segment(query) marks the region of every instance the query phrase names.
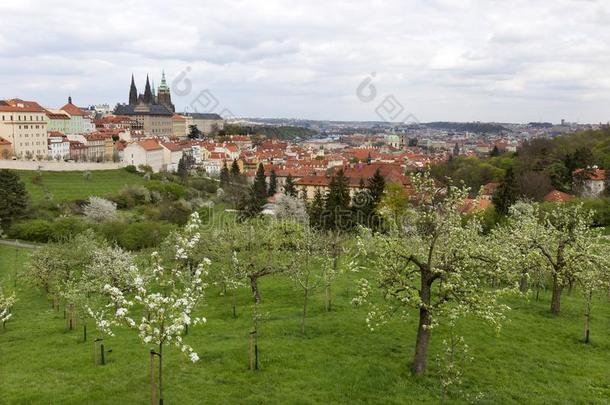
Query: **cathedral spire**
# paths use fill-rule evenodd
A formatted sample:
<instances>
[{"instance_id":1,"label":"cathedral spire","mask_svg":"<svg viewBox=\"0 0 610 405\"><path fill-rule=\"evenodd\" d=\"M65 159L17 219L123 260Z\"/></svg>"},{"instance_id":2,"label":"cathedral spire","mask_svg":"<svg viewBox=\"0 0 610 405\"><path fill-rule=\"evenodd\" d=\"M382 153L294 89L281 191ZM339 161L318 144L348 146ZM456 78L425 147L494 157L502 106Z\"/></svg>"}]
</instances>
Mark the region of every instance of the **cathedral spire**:
<instances>
[{"instance_id":1,"label":"cathedral spire","mask_svg":"<svg viewBox=\"0 0 610 405\"><path fill-rule=\"evenodd\" d=\"M136 86L135 83L134 76L132 73L131 82L131 83L129 95L129 105L135 105L137 102L138 95Z\"/></svg>"},{"instance_id":2,"label":"cathedral spire","mask_svg":"<svg viewBox=\"0 0 610 405\"><path fill-rule=\"evenodd\" d=\"M150 83L148 75L147 76L145 90L144 95L144 99L143 101L148 104L150 104L151 103L153 99L152 94Z\"/></svg>"}]
</instances>

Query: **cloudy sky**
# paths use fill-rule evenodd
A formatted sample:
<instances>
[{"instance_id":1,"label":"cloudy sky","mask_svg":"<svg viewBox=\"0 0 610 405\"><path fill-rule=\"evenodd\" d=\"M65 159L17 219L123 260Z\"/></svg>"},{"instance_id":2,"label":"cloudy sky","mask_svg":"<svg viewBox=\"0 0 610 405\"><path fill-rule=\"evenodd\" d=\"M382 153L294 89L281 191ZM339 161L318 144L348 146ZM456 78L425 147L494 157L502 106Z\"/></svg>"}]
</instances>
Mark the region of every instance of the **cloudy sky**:
<instances>
[{"instance_id":1,"label":"cloudy sky","mask_svg":"<svg viewBox=\"0 0 610 405\"><path fill-rule=\"evenodd\" d=\"M285 117L348 120L379 120L377 112L391 110L397 121L410 113L422 121L438 120L519 122L550 121L608 122L610 116L610 0L386 0L300 0L218 1L196 0L78 0L1 0L0 5L0 98L33 99L48 107L61 107L70 93L78 105L126 102L132 72L142 92L147 72L158 84L162 68L166 71L178 109L210 110L252 117Z\"/></svg>"}]
</instances>

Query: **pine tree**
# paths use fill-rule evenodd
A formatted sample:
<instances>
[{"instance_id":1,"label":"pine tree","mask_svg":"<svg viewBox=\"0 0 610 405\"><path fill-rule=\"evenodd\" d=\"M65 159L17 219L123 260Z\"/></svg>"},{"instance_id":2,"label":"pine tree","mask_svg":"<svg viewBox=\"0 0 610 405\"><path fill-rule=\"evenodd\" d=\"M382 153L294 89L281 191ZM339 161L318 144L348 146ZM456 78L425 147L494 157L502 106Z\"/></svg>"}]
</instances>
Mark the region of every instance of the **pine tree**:
<instances>
[{"instance_id":1,"label":"pine tree","mask_svg":"<svg viewBox=\"0 0 610 405\"><path fill-rule=\"evenodd\" d=\"M295 183L293 177L289 174L286 178L286 180L284 186L284 192L285 194L293 197L297 197L297 191L295 185Z\"/></svg>"},{"instance_id":2,"label":"pine tree","mask_svg":"<svg viewBox=\"0 0 610 405\"><path fill-rule=\"evenodd\" d=\"M253 184L250 188L250 192L242 207L240 208L244 217L253 217L260 214L267 200L267 189L266 178L263 165L260 163L257 169Z\"/></svg>"},{"instance_id":3,"label":"pine tree","mask_svg":"<svg viewBox=\"0 0 610 405\"><path fill-rule=\"evenodd\" d=\"M11 171L3 169L4 170L0 170L0 224L4 229L15 219L23 214L27 208L28 198L24 183L20 179L18 175Z\"/></svg>"},{"instance_id":4,"label":"pine tree","mask_svg":"<svg viewBox=\"0 0 610 405\"><path fill-rule=\"evenodd\" d=\"M268 195L271 196L275 195L277 192L277 177L276 173L274 169L272 169L270 175L269 186L268 191Z\"/></svg>"},{"instance_id":5,"label":"pine tree","mask_svg":"<svg viewBox=\"0 0 610 405\"><path fill-rule=\"evenodd\" d=\"M195 163L194 158L191 153L185 152L180 159L178 165L177 172L178 176L182 179L183 182L186 182L188 178L188 175Z\"/></svg>"},{"instance_id":6,"label":"pine tree","mask_svg":"<svg viewBox=\"0 0 610 405\"><path fill-rule=\"evenodd\" d=\"M237 179L241 173L240 174L240 169L237 160L234 159L231 166L230 173L231 176L233 180L237 180Z\"/></svg>"},{"instance_id":7,"label":"pine tree","mask_svg":"<svg viewBox=\"0 0 610 405\"><path fill-rule=\"evenodd\" d=\"M518 191L513 169L512 167L509 167L506 172L504 178L498 187L492 198L492 201L498 214L503 215L507 215L511 206L515 203L518 197Z\"/></svg>"},{"instance_id":8,"label":"pine tree","mask_svg":"<svg viewBox=\"0 0 610 405\"><path fill-rule=\"evenodd\" d=\"M255 193L257 198L262 201L266 201L267 197L267 186L265 173L263 164L259 163L255 176L253 185L253 189Z\"/></svg>"},{"instance_id":9,"label":"pine tree","mask_svg":"<svg viewBox=\"0 0 610 405\"><path fill-rule=\"evenodd\" d=\"M325 208L324 198L322 195L320 188L318 188L314 194L314 198L309 208L308 212L310 220L310 225L317 229L324 229L323 219Z\"/></svg>"},{"instance_id":10,"label":"pine tree","mask_svg":"<svg viewBox=\"0 0 610 405\"><path fill-rule=\"evenodd\" d=\"M350 194L348 186L349 186L349 180L345 177L343 169L340 169L335 176L332 177L329 186L329 191L326 197L325 204L325 209L327 216L325 226L325 228L334 230L343 229L349 229L351 226Z\"/></svg>"},{"instance_id":11,"label":"pine tree","mask_svg":"<svg viewBox=\"0 0 610 405\"><path fill-rule=\"evenodd\" d=\"M372 208L375 209L383 197L383 195L385 188L385 180L381 173L379 167L375 172L373 176L368 180L367 184L367 188L369 192L372 204Z\"/></svg>"},{"instance_id":12,"label":"pine tree","mask_svg":"<svg viewBox=\"0 0 610 405\"><path fill-rule=\"evenodd\" d=\"M490 151L490 156L492 157L496 157L500 155L500 152L497 146L494 145L494 146L491 152Z\"/></svg>"},{"instance_id":13,"label":"pine tree","mask_svg":"<svg viewBox=\"0 0 610 405\"><path fill-rule=\"evenodd\" d=\"M224 188L225 187L230 183L230 175L229 170L225 162L220 172L220 186Z\"/></svg>"}]
</instances>

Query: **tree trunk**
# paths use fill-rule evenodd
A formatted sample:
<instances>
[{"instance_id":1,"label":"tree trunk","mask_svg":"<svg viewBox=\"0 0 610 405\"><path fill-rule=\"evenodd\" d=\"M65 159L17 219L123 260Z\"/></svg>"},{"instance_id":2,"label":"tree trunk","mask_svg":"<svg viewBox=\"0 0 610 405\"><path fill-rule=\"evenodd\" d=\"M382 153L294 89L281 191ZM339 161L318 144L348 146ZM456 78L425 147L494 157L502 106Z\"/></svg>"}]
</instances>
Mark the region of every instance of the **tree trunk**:
<instances>
[{"instance_id":1,"label":"tree trunk","mask_svg":"<svg viewBox=\"0 0 610 405\"><path fill-rule=\"evenodd\" d=\"M253 276L250 276L250 283L253 296L256 303L260 303L261 298L257 283L257 277Z\"/></svg>"},{"instance_id":2,"label":"tree trunk","mask_svg":"<svg viewBox=\"0 0 610 405\"><path fill-rule=\"evenodd\" d=\"M326 312L330 312L332 303L331 300L332 300L331 293L331 283L329 282L327 282L325 289L325 299L326 297L325 304L325 308Z\"/></svg>"},{"instance_id":3,"label":"tree trunk","mask_svg":"<svg viewBox=\"0 0 610 405\"><path fill-rule=\"evenodd\" d=\"M528 289L528 282L527 273L523 272L520 281L520 287L519 285L520 291L520 292L524 294L527 293Z\"/></svg>"},{"instance_id":4,"label":"tree trunk","mask_svg":"<svg viewBox=\"0 0 610 405\"><path fill-rule=\"evenodd\" d=\"M163 356L162 352L163 348L163 343L159 344L159 405L163 405L164 398L163 397Z\"/></svg>"},{"instance_id":5,"label":"tree trunk","mask_svg":"<svg viewBox=\"0 0 610 405\"><path fill-rule=\"evenodd\" d=\"M419 313L419 322L416 342L415 353L412 369L413 374L418 375L423 375L426 370L427 355L430 335L431 316L429 310L431 291L431 284L426 277L422 273L422 278L420 294L421 303Z\"/></svg>"},{"instance_id":6,"label":"tree trunk","mask_svg":"<svg viewBox=\"0 0 610 405\"><path fill-rule=\"evenodd\" d=\"M306 287L306 289L304 289L304 296L303 309L301 327L301 332L305 335L306 319L307 314L308 296L309 291Z\"/></svg>"},{"instance_id":7,"label":"tree trunk","mask_svg":"<svg viewBox=\"0 0 610 405\"><path fill-rule=\"evenodd\" d=\"M553 278L552 294L551 305L551 313L556 315L560 313L561 299L561 295L563 287L559 282L557 275L554 275Z\"/></svg>"},{"instance_id":8,"label":"tree trunk","mask_svg":"<svg viewBox=\"0 0 610 405\"><path fill-rule=\"evenodd\" d=\"M237 317L236 308L236 290L234 287L232 290L232 306L233 318L235 318Z\"/></svg>"},{"instance_id":9,"label":"tree trunk","mask_svg":"<svg viewBox=\"0 0 610 405\"><path fill-rule=\"evenodd\" d=\"M585 316L584 333L584 341L587 345L590 341L590 319L591 309L592 291L589 291L588 294L586 304Z\"/></svg>"}]
</instances>

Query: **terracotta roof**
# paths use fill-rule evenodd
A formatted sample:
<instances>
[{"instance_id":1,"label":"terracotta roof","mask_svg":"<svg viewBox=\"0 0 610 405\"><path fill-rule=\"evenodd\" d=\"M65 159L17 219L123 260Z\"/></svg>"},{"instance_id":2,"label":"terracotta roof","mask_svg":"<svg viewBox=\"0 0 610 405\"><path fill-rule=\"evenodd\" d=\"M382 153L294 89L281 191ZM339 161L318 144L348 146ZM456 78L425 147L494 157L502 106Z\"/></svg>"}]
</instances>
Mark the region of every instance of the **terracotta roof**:
<instances>
[{"instance_id":1,"label":"terracotta roof","mask_svg":"<svg viewBox=\"0 0 610 405\"><path fill-rule=\"evenodd\" d=\"M323 176L305 176L294 183L298 186L329 186L330 182L330 178Z\"/></svg>"},{"instance_id":2,"label":"terracotta roof","mask_svg":"<svg viewBox=\"0 0 610 405\"><path fill-rule=\"evenodd\" d=\"M179 143L167 142L162 142L161 145L165 148L173 152L177 152L189 147L188 145Z\"/></svg>"},{"instance_id":3,"label":"terracotta roof","mask_svg":"<svg viewBox=\"0 0 610 405\"><path fill-rule=\"evenodd\" d=\"M464 204L460 208L460 212L465 213L471 213L476 212L483 211L492 206L492 201L485 199L468 199L468 198L464 200Z\"/></svg>"},{"instance_id":4,"label":"terracotta roof","mask_svg":"<svg viewBox=\"0 0 610 405\"><path fill-rule=\"evenodd\" d=\"M40 106L37 102L31 101L26 101L19 99L13 99L9 100L0 100L0 111L5 112L35 112L37 113L41 112L45 112L44 108Z\"/></svg>"},{"instance_id":5,"label":"terracotta roof","mask_svg":"<svg viewBox=\"0 0 610 405\"><path fill-rule=\"evenodd\" d=\"M87 114L82 110L78 107L71 103L69 103L60 108L60 110L62 110L73 116L87 116Z\"/></svg>"},{"instance_id":6,"label":"terracotta roof","mask_svg":"<svg viewBox=\"0 0 610 405\"><path fill-rule=\"evenodd\" d=\"M144 149L144 150L149 151L159 150L161 149L161 145L159 144L157 140L151 139L146 139L139 141L136 143Z\"/></svg>"},{"instance_id":7,"label":"terracotta roof","mask_svg":"<svg viewBox=\"0 0 610 405\"><path fill-rule=\"evenodd\" d=\"M9 141L1 137L0 138L0 145L13 145Z\"/></svg>"},{"instance_id":8,"label":"terracotta roof","mask_svg":"<svg viewBox=\"0 0 610 405\"><path fill-rule=\"evenodd\" d=\"M175 114L172 116L172 120L175 121L187 121L185 120L187 119L179 114Z\"/></svg>"},{"instance_id":9,"label":"terracotta roof","mask_svg":"<svg viewBox=\"0 0 610 405\"><path fill-rule=\"evenodd\" d=\"M567 202L573 200L575 197L569 194L557 190L553 190L550 192L545 196L543 200L546 202Z\"/></svg>"},{"instance_id":10,"label":"terracotta roof","mask_svg":"<svg viewBox=\"0 0 610 405\"><path fill-rule=\"evenodd\" d=\"M573 173L574 176L582 176L583 179L588 180L602 181L606 179L606 171L602 169L592 168L585 169L576 169Z\"/></svg>"}]
</instances>

